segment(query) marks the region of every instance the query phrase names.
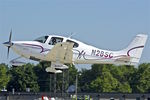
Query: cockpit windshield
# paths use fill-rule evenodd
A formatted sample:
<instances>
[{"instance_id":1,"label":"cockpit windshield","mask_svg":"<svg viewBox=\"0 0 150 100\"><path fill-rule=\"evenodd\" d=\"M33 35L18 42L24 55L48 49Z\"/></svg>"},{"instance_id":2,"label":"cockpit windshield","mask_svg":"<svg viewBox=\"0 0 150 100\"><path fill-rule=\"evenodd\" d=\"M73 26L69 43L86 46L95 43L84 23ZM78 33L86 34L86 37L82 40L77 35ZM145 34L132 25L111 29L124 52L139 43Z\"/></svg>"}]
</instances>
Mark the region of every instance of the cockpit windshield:
<instances>
[{"instance_id":1,"label":"cockpit windshield","mask_svg":"<svg viewBox=\"0 0 150 100\"><path fill-rule=\"evenodd\" d=\"M35 41L42 42L40 43L45 43L48 37L49 36L43 36L41 37L40 37L34 40Z\"/></svg>"}]
</instances>

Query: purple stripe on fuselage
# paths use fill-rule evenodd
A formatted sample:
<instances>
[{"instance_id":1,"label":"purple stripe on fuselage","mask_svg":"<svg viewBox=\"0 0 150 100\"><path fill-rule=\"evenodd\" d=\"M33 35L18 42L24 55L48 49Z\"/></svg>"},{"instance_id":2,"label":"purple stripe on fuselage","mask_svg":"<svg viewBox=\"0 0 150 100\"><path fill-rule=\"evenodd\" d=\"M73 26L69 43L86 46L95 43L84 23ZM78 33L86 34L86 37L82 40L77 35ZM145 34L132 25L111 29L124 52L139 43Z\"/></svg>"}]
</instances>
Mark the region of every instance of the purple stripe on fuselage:
<instances>
[{"instance_id":1,"label":"purple stripe on fuselage","mask_svg":"<svg viewBox=\"0 0 150 100\"><path fill-rule=\"evenodd\" d=\"M32 48L41 49L41 50L40 54L41 53L51 50L49 49L44 48L40 45L30 44L24 43L22 44Z\"/></svg>"}]
</instances>

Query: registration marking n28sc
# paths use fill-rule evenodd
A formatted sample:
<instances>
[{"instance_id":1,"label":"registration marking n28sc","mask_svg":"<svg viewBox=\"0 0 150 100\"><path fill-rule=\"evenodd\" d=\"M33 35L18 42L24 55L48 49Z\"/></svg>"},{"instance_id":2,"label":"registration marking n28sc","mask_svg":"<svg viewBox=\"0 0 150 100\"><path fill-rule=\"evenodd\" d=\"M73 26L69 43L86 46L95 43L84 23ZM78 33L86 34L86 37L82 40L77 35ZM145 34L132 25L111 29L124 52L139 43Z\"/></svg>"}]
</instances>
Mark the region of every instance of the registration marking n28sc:
<instances>
[{"instance_id":1,"label":"registration marking n28sc","mask_svg":"<svg viewBox=\"0 0 150 100\"><path fill-rule=\"evenodd\" d=\"M102 51L98 50L92 50L91 55L92 56L102 57L109 58L113 58L113 53L109 52Z\"/></svg>"}]
</instances>

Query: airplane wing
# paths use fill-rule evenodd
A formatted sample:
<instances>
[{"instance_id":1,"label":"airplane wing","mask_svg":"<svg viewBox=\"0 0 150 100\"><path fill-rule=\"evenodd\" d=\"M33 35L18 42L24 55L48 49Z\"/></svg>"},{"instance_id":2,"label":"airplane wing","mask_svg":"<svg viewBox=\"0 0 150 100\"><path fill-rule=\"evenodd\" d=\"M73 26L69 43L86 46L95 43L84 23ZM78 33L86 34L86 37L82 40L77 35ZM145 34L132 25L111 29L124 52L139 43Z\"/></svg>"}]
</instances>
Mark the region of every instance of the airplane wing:
<instances>
[{"instance_id":1,"label":"airplane wing","mask_svg":"<svg viewBox=\"0 0 150 100\"><path fill-rule=\"evenodd\" d=\"M21 66L26 64L28 63L24 62L22 61L26 59L24 59L20 56L21 57L18 57L10 61L9 63L13 66L18 67L16 66Z\"/></svg>"},{"instance_id":2,"label":"airplane wing","mask_svg":"<svg viewBox=\"0 0 150 100\"><path fill-rule=\"evenodd\" d=\"M49 61L63 63L72 63L73 51L72 52L73 46L74 43L64 42L60 43L58 43L50 50L46 56L46 59Z\"/></svg>"}]
</instances>

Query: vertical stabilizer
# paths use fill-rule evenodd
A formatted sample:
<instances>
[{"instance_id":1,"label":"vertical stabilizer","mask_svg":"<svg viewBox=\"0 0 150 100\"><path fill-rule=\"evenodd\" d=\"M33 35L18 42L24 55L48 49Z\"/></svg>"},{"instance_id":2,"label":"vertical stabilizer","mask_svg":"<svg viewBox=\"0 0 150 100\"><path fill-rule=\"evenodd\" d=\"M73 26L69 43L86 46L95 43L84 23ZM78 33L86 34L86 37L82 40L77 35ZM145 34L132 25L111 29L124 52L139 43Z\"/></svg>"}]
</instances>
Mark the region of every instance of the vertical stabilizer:
<instances>
[{"instance_id":1,"label":"vertical stabilizer","mask_svg":"<svg viewBox=\"0 0 150 100\"><path fill-rule=\"evenodd\" d=\"M133 63L138 63L141 57L142 53L143 50L148 36L145 34L138 34L129 45L126 49L122 50L124 51L128 54L126 55L130 57L130 62Z\"/></svg>"}]
</instances>

